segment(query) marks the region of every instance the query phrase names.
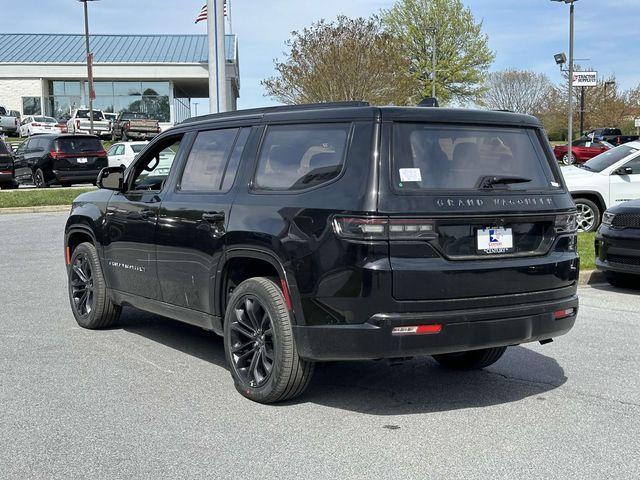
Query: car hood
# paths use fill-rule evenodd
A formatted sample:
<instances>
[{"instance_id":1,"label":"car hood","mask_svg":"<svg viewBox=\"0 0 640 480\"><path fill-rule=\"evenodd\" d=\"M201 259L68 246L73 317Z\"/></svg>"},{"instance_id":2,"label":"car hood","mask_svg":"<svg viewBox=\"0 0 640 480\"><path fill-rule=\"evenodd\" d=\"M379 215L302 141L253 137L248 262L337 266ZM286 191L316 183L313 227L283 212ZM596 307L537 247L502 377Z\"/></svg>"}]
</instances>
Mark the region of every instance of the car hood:
<instances>
[{"instance_id":1,"label":"car hood","mask_svg":"<svg viewBox=\"0 0 640 480\"><path fill-rule=\"evenodd\" d=\"M567 182L574 180L587 179L592 178L599 173L590 171L585 168L581 168L574 166L568 166L566 167L561 167L560 169L563 176Z\"/></svg>"}]
</instances>

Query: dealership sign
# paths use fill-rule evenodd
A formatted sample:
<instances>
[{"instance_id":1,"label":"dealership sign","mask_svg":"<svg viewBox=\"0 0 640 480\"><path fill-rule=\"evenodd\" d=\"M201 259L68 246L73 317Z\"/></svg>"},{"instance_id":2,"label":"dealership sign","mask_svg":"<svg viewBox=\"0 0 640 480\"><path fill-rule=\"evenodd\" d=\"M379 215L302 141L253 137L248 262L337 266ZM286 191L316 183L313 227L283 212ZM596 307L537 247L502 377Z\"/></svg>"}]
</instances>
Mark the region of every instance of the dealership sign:
<instances>
[{"instance_id":1,"label":"dealership sign","mask_svg":"<svg viewBox=\"0 0 640 480\"><path fill-rule=\"evenodd\" d=\"M573 87L590 87L597 86L597 72L584 72L574 72L573 77Z\"/></svg>"}]
</instances>

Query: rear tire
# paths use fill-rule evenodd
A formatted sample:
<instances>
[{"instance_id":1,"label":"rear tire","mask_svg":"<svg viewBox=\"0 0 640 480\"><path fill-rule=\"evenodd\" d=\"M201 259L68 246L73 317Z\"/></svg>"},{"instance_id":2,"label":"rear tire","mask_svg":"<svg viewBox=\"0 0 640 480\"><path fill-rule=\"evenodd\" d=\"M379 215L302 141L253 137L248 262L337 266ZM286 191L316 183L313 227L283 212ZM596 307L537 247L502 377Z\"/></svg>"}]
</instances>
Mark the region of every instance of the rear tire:
<instances>
[{"instance_id":1,"label":"rear tire","mask_svg":"<svg viewBox=\"0 0 640 480\"><path fill-rule=\"evenodd\" d=\"M638 283L640 279L640 276L635 275L616 272L606 271L605 276L609 284L615 287L622 288L637 288Z\"/></svg>"},{"instance_id":2,"label":"rear tire","mask_svg":"<svg viewBox=\"0 0 640 480\"><path fill-rule=\"evenodd\" d=\"M571 165L575 164L576 160L575 155L568 156L570 155L568 153L564 155L562 159L563 164L568 166Z\"/></svg>"},{"instance_id":3,"label":"rear tire","mask_svg":"<svg viewBox=\"0 0 640 480\"><path fill-rule=\"evenodd\" d=\"M579 231L588 232L592 232L597 230L601 221L601 213L599 207L591 200L584 198L575 198L574 201L577 208L577 219Z\"/></svg>"},{"instance_id":4,"label":"rear tire","mask_svg":"<svg viewBox=\"0 0 640 480\"><path fill-rule=\"evenodd\" d=\"M507 347L496 347L464 352L435 355L432 356L439 364L447 368L455 370L475 370L484 368L493 364L499 360L505 352Z\"/></svg>"},{"instance_id":5,"label":"rear tire","mask_svg":"<svg viewBox=\"0 0 640 480\"><path fill-rule=\"evenodd\" d=\"M44 172L39 168L35 170L34 177L34 183L37 188L48 188L49 186L45 179Z\"/></svg>"},{"instance_id":6,"label":"rear tire","mask_svg":"<svg viewBox=\"0 0 640 480\"><path fill-rule=\"evenodd\" d=\"M272 279L261 277L245 280L235 289L229 300L224 323L224 343L226 356L235 386L239 393L249 399L261 403L272 403L292 399L302 394L308 386L314 370L314 364L301 359L298 354L293 334L291 318L282 291Z\"/></svg>"},{"instance_id":7,"label":"rear tire","mask_svg":"<svg viewBox=\"0 0 640 480\"><path fill-rule=\"evenodd\" d=\"M72 311L77 322L81 327L89 329L100 329L109 327L117 320L121 312L121 307L113 303L108 295L105 281L96 249L93 244L86 242L79 245L73 252L68 270L68 283L69 297Z\"/></svg>"}]
</instances>

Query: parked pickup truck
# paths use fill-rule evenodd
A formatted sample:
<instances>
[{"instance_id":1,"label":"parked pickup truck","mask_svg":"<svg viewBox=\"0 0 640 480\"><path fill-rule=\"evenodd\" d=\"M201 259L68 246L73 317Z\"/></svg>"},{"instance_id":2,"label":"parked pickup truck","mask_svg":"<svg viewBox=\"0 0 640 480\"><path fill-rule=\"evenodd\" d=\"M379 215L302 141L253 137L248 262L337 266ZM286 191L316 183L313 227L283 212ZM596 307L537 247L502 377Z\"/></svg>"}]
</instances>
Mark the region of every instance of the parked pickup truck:
<instances>
[{"instance_id":1,"label":"parked pickup truck","mask_svg":"<svg viewBox=\"0 0 640 480\"><path fill-rule=\"evenodd\" d=\"M91 134L90 118L89 117L89 109L77 109L72 112L71 118L67 122L67 132L73 134ZM109 121L105 119L103 112L99 110L93 110L93 134L100 136L108 136L110 132L110 128Z\"/></svg>"},{"instance_id":2,"label":"parked pickup truck","mask_svg":"<svg viewBox=\"0 0 640 480\"><path fill-rule=\"evenodd\" d=\"M595 141L605 141L610 143L616 146L633 141L637 141L640 137L636 135L622 135L620 128L597 128L587 133L586 137Z\"/></svg>"},{"instance_id":3,"label":"parked pickup truck","mask_svg":"<svg viewBox=\"0 0 640 480\"><path fill-rule=\"evenodd\" d=\"M18 117L3 106L0 106L0 133L10 133L16 135L20 125L20 121Z\"/></svg>"},{"instance_id":4,"label":"parked pickup truck","mask_svg":"<svg viewBox=\"0 0 640 480\"><path fill-rule=\"evenodd\" d=\"M159 121L154 119L150 119L146 114L134 112L121 112L116 120L112 124L111 136L113 141L121 140L126 141L130 139L147 140L156 136L160 131Z\"/></svg>"}]
</instances>

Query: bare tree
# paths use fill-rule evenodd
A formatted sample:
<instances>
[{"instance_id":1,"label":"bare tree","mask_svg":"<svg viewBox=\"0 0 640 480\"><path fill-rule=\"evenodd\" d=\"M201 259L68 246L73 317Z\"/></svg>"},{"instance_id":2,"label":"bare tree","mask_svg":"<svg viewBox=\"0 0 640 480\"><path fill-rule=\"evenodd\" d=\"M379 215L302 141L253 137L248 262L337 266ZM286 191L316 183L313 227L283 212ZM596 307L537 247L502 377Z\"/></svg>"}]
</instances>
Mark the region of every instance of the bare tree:
<instances>
[{"instance_id":1,"label":"bare tree","mask_svg":"<svg viewBox=\"0 0 640 480\"><path fill-rule=\"evenodd\" d=\"M267 94L286 104L340 101L367 101L374 104L393 104L402 105L412 103L417 99L419 90L410 72L410 61L404 53L397 39L383 30L377 18L367 19L360 18L354 19L341 16L334 22L320 21L299 32L292 32L292 37L287 43L289 49L285 62L274 62L277 75L262 81Z\"/></svg>"},{"instance_id":2,"label":"bare tree","mask_svg":"<svg viewBox=\"0 0 640 480\"><path fill-rule=\"evenodd\" d=\"M489 74L486 85L486 92L482 100L482 104L489 108L495 109L506 110L533 115L539 114L553 87L549 79L546 75L529 71L511 69Z\"/></svg>"}]
</instances>

